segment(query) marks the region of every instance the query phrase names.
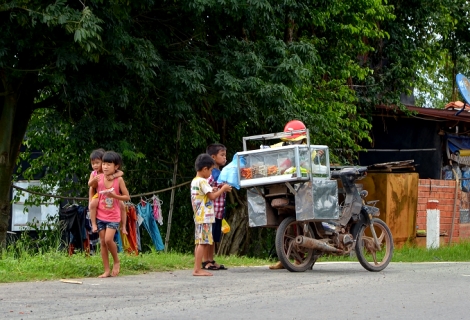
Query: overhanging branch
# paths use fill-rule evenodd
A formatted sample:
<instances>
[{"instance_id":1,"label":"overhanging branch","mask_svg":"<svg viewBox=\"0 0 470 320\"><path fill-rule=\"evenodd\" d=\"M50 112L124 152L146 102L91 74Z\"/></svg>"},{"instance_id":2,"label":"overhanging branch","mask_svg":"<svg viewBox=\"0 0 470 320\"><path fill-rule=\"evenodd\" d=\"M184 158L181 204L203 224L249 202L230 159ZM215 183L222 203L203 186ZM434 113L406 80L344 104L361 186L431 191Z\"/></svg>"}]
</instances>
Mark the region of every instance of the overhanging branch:
<instances>
[{"instance_id":1,"label":"overhanging branch","mask_svg":"<svg viewBox=\"0 0 470 320\"><path fill-rule=\"evenodd\" d=\"M53 106L58 104L60 101L58 95L54 96L53 96L34 104L33 108L36 110L39 109L53 108Z\"/></svg>"}]
</instances>

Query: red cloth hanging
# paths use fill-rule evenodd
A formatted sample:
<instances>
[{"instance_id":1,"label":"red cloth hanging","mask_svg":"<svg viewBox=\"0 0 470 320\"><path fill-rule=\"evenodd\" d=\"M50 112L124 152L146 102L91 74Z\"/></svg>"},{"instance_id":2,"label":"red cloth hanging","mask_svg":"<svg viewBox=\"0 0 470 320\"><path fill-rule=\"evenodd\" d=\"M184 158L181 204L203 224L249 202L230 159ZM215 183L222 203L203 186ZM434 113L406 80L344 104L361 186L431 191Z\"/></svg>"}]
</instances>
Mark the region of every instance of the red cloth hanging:
<instances>
[{"instance_id":1,"label":"red cloth hanging","mask_svg":"<svg viewBox=\"0 0 470 320\"><path fill-rule=\"evenodd\" d=\"M127 248L127 252L133 254L138 255L137 235L136 228L137 217L136 210L134 206L126 206L127 219L126 226L128 234L126 236L128 240L129 244L129 248Z\"/></svg>"}]
</instances>

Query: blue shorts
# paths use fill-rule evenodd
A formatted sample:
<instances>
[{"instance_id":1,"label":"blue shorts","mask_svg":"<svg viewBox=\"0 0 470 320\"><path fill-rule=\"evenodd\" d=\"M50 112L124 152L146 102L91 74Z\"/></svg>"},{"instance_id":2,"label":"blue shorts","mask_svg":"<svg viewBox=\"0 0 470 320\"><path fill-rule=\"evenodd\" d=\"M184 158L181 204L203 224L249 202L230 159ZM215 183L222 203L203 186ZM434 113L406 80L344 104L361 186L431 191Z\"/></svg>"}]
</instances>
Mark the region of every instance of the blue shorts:
<instances>
[{"instance_id":1,"label":"blue shorts","mask_svg":"<svg viewBox=\"0 0 470 320\"><path fill-rule=\"evenodd\" d=\"M222 227L222 219L219 219L215 218L215 222L212 227L212 231L213 239L214 242L220 242L222 233L221 231Z\"/></svg>"},{"instance_id":2,"label":"blue shorts","mask_svg":"<svg viewBox=\"0 0 470 320\"><path fill-rule=\"evenodd\" d=\"M97 224L98 232L107 228L112 229L119 230L119 227L120 223L118 222L108 222L97 219Z\"/></svg>"}]
</instances>

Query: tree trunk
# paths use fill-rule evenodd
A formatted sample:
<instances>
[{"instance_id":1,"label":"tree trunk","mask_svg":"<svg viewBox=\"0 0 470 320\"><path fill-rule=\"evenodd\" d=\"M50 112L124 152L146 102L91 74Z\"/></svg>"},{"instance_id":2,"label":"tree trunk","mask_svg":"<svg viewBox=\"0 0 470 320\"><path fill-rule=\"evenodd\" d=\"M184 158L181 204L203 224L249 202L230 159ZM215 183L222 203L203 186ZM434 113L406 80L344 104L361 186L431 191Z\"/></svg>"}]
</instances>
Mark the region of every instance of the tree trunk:
<instances>
[{"instance_id":1,"label":"tree trunk","mask_svg":"<svg viewBox=\"0 0 470 320\"><path fill-rule=\"evenodd\" d=\"M288 13L286 13L285 21L286 27L285 25L284 36L284 42L287 44L289 44L293 42L294 31L295 23L293 19L288 16Z\"/></svg>"},{"instance_id":2,"label":"tree trunk","mask_svg":"<svg viewBox=\"0 0 470 320\"><path fill-rule=\"evenodd\" d=\"M34 102L34 98L37 93L36 82L37 84L37 74L32 73L26 75L17 83L11 83L4 69L0 71L1 82L2 86L0 92L4 98L0 103L0 249L5 247L6 243L6 236L11 215L10 193L11 187L12 175L27 126L32 114Z\"/></svg>"},{"instance_id":3,"label":"tree trunk","mask_svg":"<svg viewBox=\"0 0 470 320\"><path fill-rule=\"evenodd\" d=\"M248 221L247 201L234 189L232 192L228 194L227 200L232 204L238 203L237 205L231 212L228 218L226 219L230 226L230 232L223 235L221 242L217 251L221 255L238 255L245 251L249 244L250 237Z\"/></svg>"}]
</instances>

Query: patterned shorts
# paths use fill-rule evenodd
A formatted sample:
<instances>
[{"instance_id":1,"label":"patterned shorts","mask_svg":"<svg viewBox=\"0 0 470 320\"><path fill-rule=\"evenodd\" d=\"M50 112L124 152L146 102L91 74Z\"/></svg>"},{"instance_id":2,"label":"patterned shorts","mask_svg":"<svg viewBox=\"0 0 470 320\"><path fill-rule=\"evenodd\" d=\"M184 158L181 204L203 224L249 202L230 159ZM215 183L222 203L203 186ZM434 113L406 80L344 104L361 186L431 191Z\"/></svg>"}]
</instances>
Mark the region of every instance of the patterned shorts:
<instances>
[{"instance_id":1,"label":"patterned shorts","mask_svg":"<svg viewBox=\"0 0 470 320\"><path fill-rule=\"evenodd\" d=\"M212 223L205 223L203 224L196 224L195 227L195 244L207 244L212 245L213 243L212 227Z\"/></svg>"}]
</instances>

